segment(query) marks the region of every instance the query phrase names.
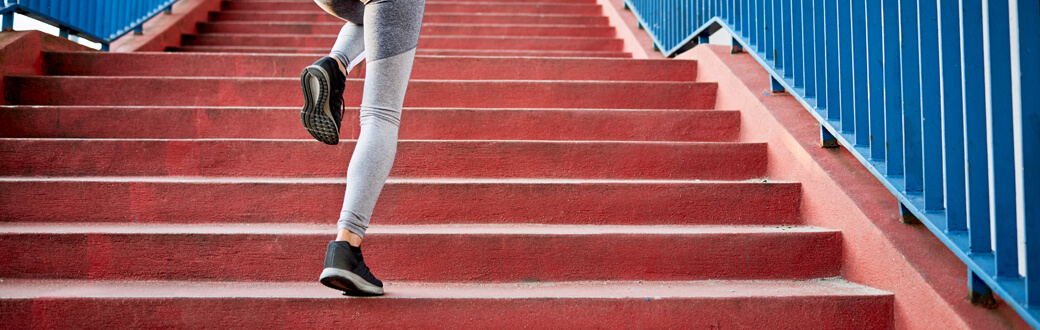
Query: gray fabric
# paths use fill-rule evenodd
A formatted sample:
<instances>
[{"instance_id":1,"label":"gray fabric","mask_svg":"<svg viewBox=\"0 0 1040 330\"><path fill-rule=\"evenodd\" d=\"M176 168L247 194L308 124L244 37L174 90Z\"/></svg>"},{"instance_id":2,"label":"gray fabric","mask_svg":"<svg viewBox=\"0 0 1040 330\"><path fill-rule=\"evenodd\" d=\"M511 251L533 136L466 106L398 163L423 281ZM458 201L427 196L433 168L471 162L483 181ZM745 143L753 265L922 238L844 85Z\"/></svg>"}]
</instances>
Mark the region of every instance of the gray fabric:
<instances>
[{"instance_id":1,"label":"gray fabric","mask_svg":"<svg viewBox=\"0 0 1040 330\"><path fill-rule=\"evenodd\" d=\"M362 6L341 4L341 2L361 3L354 0L314 0L339 18L362 16L367 25L362 27L362 20L352 21L342 29L332 53L345 63L355 62L358 56L367 56L368 60L360 113L360 134L348 167L347 182L342 211L337 225L362 237L367 229L378 197L391 169L396 152L401 112L418 42L425 0L369 0ZM363 30L364 46L358 47L358 30Z\"/></svg>"},{"instance_id":2,"label":"gray fabric","mask_svg":"<svg viewBox=\"0 0 1040 330\"><path fill-rule=\"evenodd\" d=\"M364 37L364 30L362 25L347 22L341 29L329 56L337 58L346 68L346 73L349 73L356 64L365 56Z\"/></svg>"}]
</instances>

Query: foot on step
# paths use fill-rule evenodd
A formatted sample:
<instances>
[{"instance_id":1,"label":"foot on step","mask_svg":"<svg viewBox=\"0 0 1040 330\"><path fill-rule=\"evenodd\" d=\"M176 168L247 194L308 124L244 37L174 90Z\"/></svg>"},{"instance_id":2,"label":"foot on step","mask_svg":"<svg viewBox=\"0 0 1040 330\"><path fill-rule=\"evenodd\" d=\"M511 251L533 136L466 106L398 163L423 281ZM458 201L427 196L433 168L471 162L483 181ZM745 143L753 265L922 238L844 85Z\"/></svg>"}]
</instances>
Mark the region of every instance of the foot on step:
<instances>
[{"instance_id":1,"label":"foot on step","mask_svg":"<svg viewBox=\"0 0 1040 330\"><path fill-rule=\"evenodd\" d=\"M350 245L345 241L331 241L328 246L324 264L324 269L321 274L319 280L325 286L342 291L344 295L357 296L371 296L384 294L383 283L372 275L363 259L361 249Z\"/></svg>"}]
</instances>

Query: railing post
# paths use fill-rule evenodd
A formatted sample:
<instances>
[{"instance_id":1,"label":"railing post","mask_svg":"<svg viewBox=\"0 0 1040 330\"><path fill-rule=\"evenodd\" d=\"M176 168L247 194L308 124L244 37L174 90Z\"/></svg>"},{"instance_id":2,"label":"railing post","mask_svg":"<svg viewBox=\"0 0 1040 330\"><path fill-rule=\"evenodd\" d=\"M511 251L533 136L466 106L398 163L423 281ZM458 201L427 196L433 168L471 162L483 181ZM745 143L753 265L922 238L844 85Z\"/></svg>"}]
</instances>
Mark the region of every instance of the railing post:
<instances>
[{"instance_id":1,"label":"railing post","mask_svg":"<svg viewBox=\"0 0 1040 330\"><path fill-rule=\"evenodd\" d=\"M855 131L855 105L854 101L855 95L853 81L853 63L851 5L851 0L836 0L837 4L837 20L839 44L839 72L838 76L840 89L840 109L841 131L850 133Z\"/></svg>"},{"instance_id":2,"label":"railing post","mask_svg":"<svg viewBox=\"0 0 1040 330\"><path fill-rule=\"evenodd\" d=\"M1018 41L1019 51L1019 91L1021 130L1021 143L1022 165L1017 172L1021 174L1023 200L1033 202L1024 204L1024 224L1026 272L1026 305L1032 307L1040 306L1040 208L1035 203L1040 200L1040 174L1037 170L1040 166L1040 98L1034 92L1040 89L1040 63L1035 59L1040 58L1040 8L1040 2L1034 1L1018 0L1017 17L1019 37Z\"/></svg>"},{"instance_id":3,"label":"railing post","mask_svg":"<svg viewBox=\"0 0 1040 330\"><path fill-rule=\"evenodd\" d=\"M982 0L961 0L961 13L962 77L964 130L966 193L966 214L969 227L969 239L970 253L991 252L988 163L986 135L987 125L985 97L985 80L983 30L979 27L983 26L982 15Z\"/></svg>"},{"instance_id":4,"label":"railing post","mask_svg":"<svg viewBox=\"0 0 1040 330\"><path fill-rule=\"evenodd\" d=\"M841 109L840 105L841 99L841 81L839 67L839 54L838 31L837 0L824 0L824 15L825 23L822 25L828 27L825 29L826 51L826 74L828 86L827 87L827 120L841 120Z\"/></svg>"},{"instance_id":5,"label":"railing post","mask_svg":"<svg viewBox=\"0 0 1040 330\"><path fill-rule=\"evenodd\" d=\"M885 1L883 10L884 58L884 92L885 96L884 113L886 132L884 142L886 163L885 174L892 176L903 175L903 133L904 129L902 120L903 106L901 77L900 44L900 30L899 1Z\"/></svg>"},{"instance_id":6,"label":"railing post","mask_svg":"<svg viewBox=\"0 0 1040 330\"><path fill-rule=\"evenodd\" d=\"M5 13L2 16L2 31L13 31L13 26L15 14L12 10L11 12Z\"/></svg>"},{"instance_id":7,"label":"railing post","mask_svg":"<svg viewBox=\"0 0 1040 330\"><path fill-rule=\"evenodd\" d=\"M886 136L885 113L885 70L883 42L883 36L882 1L866 1L865 11L866 21L865 30L867 38L866 43L866 60L868 100L867 114L869 123L868 142L870 149L870 159L883 162L886 158L885 147Z\"/></svg>"},{"instance_id":8,"label":"railing post","mask_svg":"<svg viewBox=\"0 0 1040 330\"><path fill-rule=\"evenodd\" d=\"M962 231L967 229L966 219L965 168L964 164L963 103L961 81L962 68L961 63L959 1L939 1L940 40L942 89L943 145L945 164L946 212L946 231Z\"/></svg>"},{"instance_id":9,"label":"railing post","mask_svg":"<svg viewBox=\"0 0 1040 330\"><path fill-rule=\"evenodd\" d=\"M996 277L1019 277L1019 254L1017 240L1017 206L1015 180L1014 140L1010 40L1010 32L1007 0L987 0L987 5L989 32L986 48L990 67L990 83L986 86L989 96L986 109L988 126L987 143L992 161L992 166L988 168L993 187L990 197L996 238L995 245Z\"/></svg>"},{"instance_id":10,"label":"railing post","mask_svg":"<svg viewBox=\"0 0 1040 330\"><path fill-rule=\"evenodd\" d=\"M918 48L921 68L919 79L921 86L922 135L924 179L923 183L924 207L926 211L942 211L945 207L943 180L943 149L934 146L942 146L942 120L940 96L941 91L939 83L940 77L938 58L938 37L937 2L933 0L919 0L919 28L918 35L920 43Z\"/></svg>"},{"instance_id":11,"label":"railing post","mask_svg":"<svg viewBox=\"0 0 1040 330\"><path fill-rule=\"evenodd\" d=\"M903 224L910 225L918 225L922 224L921 220L913 213L902 203L900 203L900 220Z\"/></svg>"},{"instance_id":12,"label":"railing post","mask_svg":"<svg viewBox=\"0 0 1040 330\"><path fill-rule=\"evenodd\" d=\"M970 270L967 271L969 298L972 304L990 309L993 309L997 307L997 303L990 287L974 272Z\"/></svg>"},{"instance_id":13,"label":"railing post","mask_svg":"<svg viewBox=\"0 0 1040 330\"><path fill-rule=\"evenodd\" d=\"M744 50L743 48L736 38L731 39L731 54L737 54L743 52Z\"/></svg>"},{"instance_id":14,"label":"railing post","mask_svg":"<svg viewBox=\"0 0 1040 330\"><path fill-rule=\"evenodd\" d=\"M917 2L913 0L901 0L900 5L900 49L902 104L903 128L904 192L908 194L920 194L923 189L922 131L921 127L921 80L918 29L918 21Z\"/></svg>"},{"instance_id":15,"label":"railing post","mask_svg":"<svg viewBox=\"0 0 1040 330\"><path fill-rule=\"evenodd\" d=\"M820 124L821 140L821 147L826 148L836 148L840 147L838 140L827 128Z\"/></svg>"},{"instance_id":16,"label":"railing post","mask_svg":"<svg viewBox=\"0 0 1040 330\"><path fill-rule=\"evenodd\" d=\"M786 91L782 84L778 81L776 77L770 75L771 88L771 92L774 93L782 93Z\"/></svg>"}]
</instances>

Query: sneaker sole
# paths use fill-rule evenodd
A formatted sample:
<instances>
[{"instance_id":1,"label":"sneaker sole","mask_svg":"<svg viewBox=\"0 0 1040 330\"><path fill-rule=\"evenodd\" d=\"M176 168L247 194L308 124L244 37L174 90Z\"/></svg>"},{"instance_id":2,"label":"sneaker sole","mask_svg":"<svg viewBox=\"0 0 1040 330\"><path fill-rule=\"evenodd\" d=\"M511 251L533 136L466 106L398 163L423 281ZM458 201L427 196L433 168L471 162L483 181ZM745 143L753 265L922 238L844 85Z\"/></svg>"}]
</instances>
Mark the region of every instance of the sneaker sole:
<instances>
[{"instance_id":1,"label":"sneaker sole","mask_svg":"<svg viewBox=\"0 0 1040 330\"><path fill-rule=\"evenodd\" d=\"M329 107L329 96L330 92L329 75L324 69L318 66L311 65L305 68L301 73L301 85L305 99L305 103L301 111L301 120L303 125L310 134L317 140L330 145L334 145L338 144L339 138L339 128L333 116ZM316 79L318 83L318 89L317 98L314 97L314 87L311 82L312 79Z\"/></svg>"},{"instance_id":2,"label":"sneaker sole","mask_svg":"<svg viewBox=\"0 0 1040 330\"><path fill-rule=\"evenodd\" d=\"M354 273L342 269L332 268L324 268L319 278L319 282L330 288L342 291L344 295L357 296L372 296L385 294L383 288L370 283Z\"/></svg>"}]
</instances>

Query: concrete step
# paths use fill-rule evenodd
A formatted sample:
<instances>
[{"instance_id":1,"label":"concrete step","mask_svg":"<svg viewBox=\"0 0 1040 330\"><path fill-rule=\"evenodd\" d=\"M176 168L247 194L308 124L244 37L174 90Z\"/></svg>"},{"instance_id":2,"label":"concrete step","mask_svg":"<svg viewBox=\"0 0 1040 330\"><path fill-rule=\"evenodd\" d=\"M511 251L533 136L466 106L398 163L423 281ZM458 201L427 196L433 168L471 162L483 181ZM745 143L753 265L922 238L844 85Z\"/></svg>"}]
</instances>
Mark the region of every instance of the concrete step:
<instances>
[{"instance_id":1,"label":"concrete step","mask_svg":"<svg viewBox=\"0 0 1040 330\"><path fill-rule=\"evenodd\" d=\"M666 179L745 180L764 177L767 166L765 143L538 141L404 140L399 142L391 177L536 178ZM331 147L314 140L153 140L68 139L0 139L0 176L168 176L289 177L331 177L344 175L355 144L353 140L341 141L339 146Z\"/></svg>"},{"instance_id":2,"label":"concrete step","mask_svg":"<svg viewBox=\"0 0 1040 330\"><path fill-rule=\"evenodd\" d=\"M696 61L606 59L478 57L459 57L421 55L416 57L411 79L500 80L602 80L625 81L689 81L697 76ZM67 53L44 53L47 75L155 76L238 77L299 77L301 69L312 64L319 57L310 55L302 55L182 53L130 53L71 52ZM365 72L359 68L350 74L351 78L364 77Z\"/></svg>"},{"instance_id":3,"label":"concrete step","mask_svg":"<svg viewBox=\"0 0 1040 330\"><path fill-rule=\"evenodd\" d=\"M438 13L426 12L423 18L423 24L438 23L463 24L531 24L570 25L586 25L609 26L608 19L600 15L570 15L548 14L486 13L477 14L473 13ZM210 12L210 22L235 21L260 22L291 22L314 23L344 23L344 21L327 13L290 11L284 12L258 11L225 10L218 12Z\"/></svg>"},{"instance_id":4,"label":"concrete step","mask_svg":"<svg viewBox=\"0 0 1040 330\"><path fill-rule=\"evenodd\" d=\"M623 325L635 328L775 328L782 325L798 328L854 329L889 329L894 327L894 296L890 293L837 279L801 281L761 281L601 282L597 281L487 284L451 283L387 283L387 296L372 298L347 298L316 283L242 282L185 282L46 280L5 279L0 293L0 304L13 328L108 328L117 327L161 328L165 327L218 328L535 328L547 326L565 328L615 328Z\"/></svg>"},{"instance_id":5,"label":"concrete step","mask_svg":"<svg viewBox=\"0 0 1040 330\"><path fill-rule=\"evenodd\" d=\"M456 2L438 1L425 4L425 13L496 13L519 14L547 14L570 15L602 15L601 5L582 3L535 3L513 2L474 2L462 1ZM278 1L248 2L234 1L223 1L221 10L268 11L288 11L326 13L321 7L312 2Z\"/></svg>"},{"instance_id":6,"label":"concrete step","mask_svg":"<svg viewBox=\"0 0 1040 330\"><path fill-rule=\"evenodd\" d=\"M842 252L840 231L813 227L789 226L628 226L453 225L413 226L373 225L365 236L365 260L375 275L386 281L469 282L565 281L582 280L639 280L648 281L712 279L805 279L838 276ZM325 225L245 224L202 225L155 225L88 223L82 224L0 224L0 247L7 256L0 259L0 278L45 278L127 280L314 281L322 271L326 244L334 237L335 225L331 220Z\"/></svg>"},{"instance_id":7,"label":"concrete step","mask_svg":"<svg viewBox=\"0 0 1040 330\"><path fill-rule=\"evenodd\" d=\"M548 3L551 4L567 3L576 4L596 4L598 0L427 0L426 3L454 3L458 2L475 3L507 3L530 4ZM309 3L313 4L314 0L227 0L224 2L288 2Z\"/></svg>"},{"instance_id":8,"label":"concrete step","mask_svg":"<svg viewBox=\"0 0 1040 330\"><path fill-rule=\"evenodd\" d=\"M510 24L463 24L429 23L422 26L421 35L429 36L540 36L577 37L588 37L609 38L617 36L614 28L609 26ZM199 33L206 33L263 34L300 34L323 35L337 35L344 24L338 22L328 23L263 22L207 22L198 24Z\"/></svg>"},{"instance_id":9,"label":"concrete step","mask_svg":"<svg viewBox=\"0 0 1040 330\"><path fill-rule=\"evenodd\" d=\"M560 37L516 37L494 36L421 36L418 45L419 49L482 49L505 50L544 50L567 51L623 51L623 40L612 38ZM263 37L247 34L223 34L210 33L195 35L182 35L182 45L211 46L285 47L326 48L331 48L335 42L336 36L294 35L267 35Z\"/></svg>"},{"instance_id":10,"label":"concrete step","mask_svg":"<svg viewBox=\"0 0 1040 330\"><path fill-rule=\"evenodd\" d=\"M736 111L558 109L459 109L405 108L399 136L403 139L573 140L644 141L700 141L729 142L737 140L740 130L740 112ZM30 138L149 138L185 139L236 138L267 139L311 139L300 123L300 108L115 107L81 106L0 106L0 137ZM341 135L342 139L356 139L358 132L358 108L347 108Z\"/></svg>"},{"instance_id":11,"label":"concrete step","mask_svg":"<svg viewBox=\"0 0 1040 330\"><path fill-rule=\"evenodd\" d=\"M454 178L405 179L389 178L374 212L380 224L514 223L575 224L749 224L766 225L799 223L800 183L748 181L535 179L476 179ZM120 177L52 177L44 178L0 177L0 221L18 222L261 223L325 223L338 218L345 182L343 178Z\"/></svg>"},{"instance_id":12,"label":"concrete step","mask_svg":"<svg viewBox=\"0 0 1040 330\"><path fill-rule=\"evenodd\" d=\"M39 76L17 77L4 77L7 101L11 104L42 105L151 105L174 106L237 106L241 107L302 106L305 101L300 91L299 78L223 78ZM709 109L714 107L717 84L693 82L598 82L594 81L420 80L412 79L404 103L405 107L516 108L658 109ZM352 106L360 104L363 79L347 79L343 105Z\"/></svg>"},{"instance_id":13,"label":"concrete step","mask_svg":"<svg viewBox=\"0 0 1040 330\"><path fill-rule=\"evenodd\" d=\"M627 52L615 51L585 51L515 50L441 49L418 49L416 54L421 55L443 56L520 57L587 58L631 58L631 54ZM307 47L260 47L238 46L178 46L174 47L167 47L166 52L192 52L270 54L310 54L316 56L328 56L329 48Z\"/></svg>"}]
</instances>

